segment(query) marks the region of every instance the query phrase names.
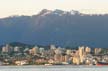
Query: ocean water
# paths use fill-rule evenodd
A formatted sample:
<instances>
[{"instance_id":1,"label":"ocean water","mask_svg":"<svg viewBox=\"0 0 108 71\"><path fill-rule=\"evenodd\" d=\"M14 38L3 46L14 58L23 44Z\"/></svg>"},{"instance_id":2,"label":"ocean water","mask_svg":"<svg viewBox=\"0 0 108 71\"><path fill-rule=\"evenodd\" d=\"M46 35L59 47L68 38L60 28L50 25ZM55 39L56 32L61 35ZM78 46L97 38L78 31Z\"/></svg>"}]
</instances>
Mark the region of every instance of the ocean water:
<instances>
[{"instance_id":1,"label":"ocean water","mask_svg":"<svg viewBox=\"0 0 108 71\"><path fill-rule=\"evenodd\" d=\"M65 65L67 66L63 65L61 66L0 66L0 71L108 71L108 66L79 66Z\"/></svg>"}]
</instances>

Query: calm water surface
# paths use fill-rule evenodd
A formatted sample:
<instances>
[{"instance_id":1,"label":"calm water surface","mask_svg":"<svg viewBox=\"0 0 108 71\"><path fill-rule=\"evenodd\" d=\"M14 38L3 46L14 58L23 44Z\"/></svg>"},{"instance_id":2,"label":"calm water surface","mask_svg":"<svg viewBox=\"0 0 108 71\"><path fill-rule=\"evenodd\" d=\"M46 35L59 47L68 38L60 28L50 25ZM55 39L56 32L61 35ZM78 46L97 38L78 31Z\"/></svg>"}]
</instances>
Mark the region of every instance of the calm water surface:
<instances>
[{"instance_id":1,"label":"calm water surface","mask_svg":"<svg viewBox=\"0 0 108 71\"><path fill-rule=\"evenodd\" d=\"M79 66L65 65L67 66L63 65L61 66L0 66L0 71L108 71L108 66Z\"/></svg>"}]
</instances>

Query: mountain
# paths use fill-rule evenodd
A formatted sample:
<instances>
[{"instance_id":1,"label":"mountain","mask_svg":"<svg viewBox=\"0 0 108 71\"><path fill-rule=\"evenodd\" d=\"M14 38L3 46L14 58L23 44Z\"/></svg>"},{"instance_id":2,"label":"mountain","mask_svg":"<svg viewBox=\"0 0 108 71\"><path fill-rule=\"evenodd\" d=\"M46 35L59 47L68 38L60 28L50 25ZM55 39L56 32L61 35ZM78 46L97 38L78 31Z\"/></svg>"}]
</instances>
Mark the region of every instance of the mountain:
<instances>
[{"instance_id":1,"label":"mountain","mask_svg":"<svg viewBox=\"0 0 108 71\"><path fill-rule=\"evenodd\" d=\"M47 45L52 44L63 46L75 46L86 45L92 47L108 47L108 30L108 14L102 15L89 15L83 14L77 11L71 10L73 11L65 11L59 10L57 9L53 11L45 9L38 13L40 14L29 16L13 16L5 18L1 18L0 21L0 45L7 43L15 42L19 42L29 44Z\"/></svg>"}]
</instances>

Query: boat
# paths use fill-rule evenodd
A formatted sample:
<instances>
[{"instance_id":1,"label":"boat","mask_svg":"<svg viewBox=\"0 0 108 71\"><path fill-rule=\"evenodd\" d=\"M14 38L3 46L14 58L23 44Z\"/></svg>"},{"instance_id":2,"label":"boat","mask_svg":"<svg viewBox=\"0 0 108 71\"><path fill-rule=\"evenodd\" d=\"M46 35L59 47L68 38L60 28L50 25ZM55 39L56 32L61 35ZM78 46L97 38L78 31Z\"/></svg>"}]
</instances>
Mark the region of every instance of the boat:
<instances>
[{"instance_id":1,"label":"boat","mask_svg":"<svg viewBox=\"0 0 108 71\"><path fill-rule=\"evenodd\" d=\"M95 65L100 66L108 65L108 62L96 62L98 63Z\"/></svg>"}]
</instances>

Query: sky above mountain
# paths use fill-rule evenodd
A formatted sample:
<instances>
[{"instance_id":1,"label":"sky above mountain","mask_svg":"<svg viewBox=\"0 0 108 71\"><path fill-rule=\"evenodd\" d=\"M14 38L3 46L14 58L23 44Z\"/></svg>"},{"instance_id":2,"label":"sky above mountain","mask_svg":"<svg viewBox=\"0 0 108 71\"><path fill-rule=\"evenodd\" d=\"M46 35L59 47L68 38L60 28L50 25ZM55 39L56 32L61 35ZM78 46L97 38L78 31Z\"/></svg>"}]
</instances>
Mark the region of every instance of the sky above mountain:
<instances>
[{"instance_id":1,"label":"sky above mountain","mask_svg":"<svg viewBox=\"0 0 108 71\"><path fill-rule=\"evenodd\" d=\"M0 0L0 18L9 16L14 15L30 15L35 14L42 10L43 9L48 9L52 10L56 9L67 10L73 10L71 9L76 10L80 10L81 12L88 13L108 13L108 0Z\"/></svg>"}]
</instances>

